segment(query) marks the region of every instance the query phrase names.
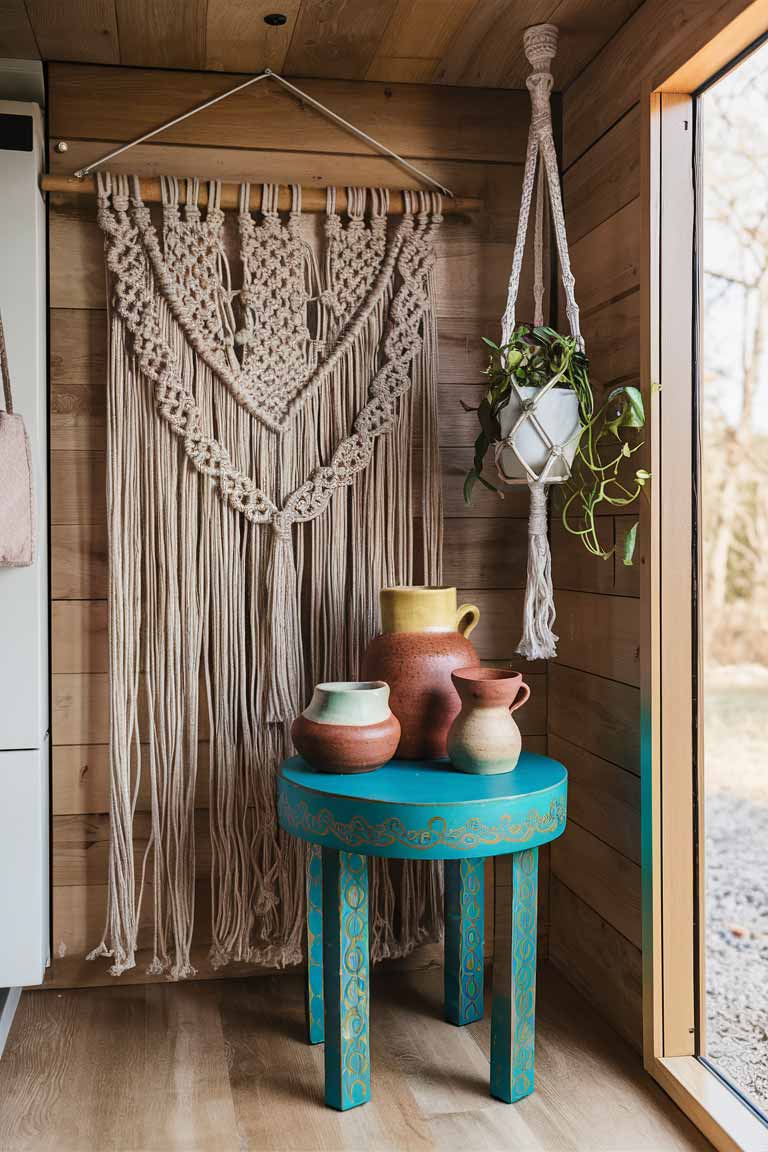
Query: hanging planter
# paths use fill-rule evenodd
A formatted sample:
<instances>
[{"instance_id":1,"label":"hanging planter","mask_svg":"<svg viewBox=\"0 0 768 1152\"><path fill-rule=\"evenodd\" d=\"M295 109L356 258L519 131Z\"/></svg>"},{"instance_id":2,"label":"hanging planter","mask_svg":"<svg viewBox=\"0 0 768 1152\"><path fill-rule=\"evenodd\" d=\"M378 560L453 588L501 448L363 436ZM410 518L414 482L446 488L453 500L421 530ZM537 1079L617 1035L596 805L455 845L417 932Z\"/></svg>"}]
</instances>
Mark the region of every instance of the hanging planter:
<instances>
[{"instance_id":1,"label":"hanging planter","mask_svg":"<svg viewBox=\"0 0 768 1152\"><path fill-rule=\"evenodd\" d=\"M529 482L538 478L546 471L547 482L562 482L568 478L581 433L578 398L574 392L555 387L536 405L536 423L526 418L538 390L531 385L520 388L520 397L513 395L499 414L500 439L496 454L496 464L499 475L507 483ZM561 453L553 456L551 449L553 445L563 446Z\"/></svg>"},{"instance_id":2,"label":"hanging planter","mask_svg":"<svg viewBox=\"0 0 768 1152\"><path fill-rule=\"evenodd\" d=\"M554 80L549 68L557 48L557 27L543 24L525 30L524 51L534 70L527 80L532 109L518 227L500 345L489 340L488 390L477 411L481 429L475 444L473 464L465 479L464 496L469 503L476 482L496 492L499 488L482 473L488 451L493 448L498 478L505 484L530 484L529 549L523 632L517 652L531 660L556 656L555 613L547 523L547 484L558 484L562 492L562 523L593 555L608 558L615 549L601 544L596 513L602 503L620 509L634 502L650 475L642 469L636 470L632 481L625 481L627 461L642 445L633 441L632 430L644 427L643 400L637 387L624 386L613 389L599 405L595 401L582 337L568 250L549 100ZM567 336L543 325L543 229L545 196L548 191L570 332ZM534 325L516 324L515 313L529 218L535 185L534 264ZM637 526L625 538L624 563L631 563Z\"/></svg>"}]
</instances>

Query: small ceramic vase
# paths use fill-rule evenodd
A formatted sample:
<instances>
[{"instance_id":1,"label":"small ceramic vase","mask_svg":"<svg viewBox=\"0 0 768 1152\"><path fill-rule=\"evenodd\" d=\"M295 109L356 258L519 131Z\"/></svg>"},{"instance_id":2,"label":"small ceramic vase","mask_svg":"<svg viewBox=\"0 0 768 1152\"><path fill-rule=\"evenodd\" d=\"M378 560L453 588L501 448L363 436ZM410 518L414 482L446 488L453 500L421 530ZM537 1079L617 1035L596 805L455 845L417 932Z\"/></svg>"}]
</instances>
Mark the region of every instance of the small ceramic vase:
<instances>
[{"instance_id":1,"label":"small ceramic vase","mask_svg":"<svg viewBox=\"0 0 768 1152\"><path fill-rule=\"evenodd\" d=\"M309 707L292 724L292 738L298 752L317 771L348 774L371 771L388 762L394 755L400 736L400 724L389 708L390 687L383 681L333 682L316 685Z\"/></svg>"},{"instance_id":2,"label":"small ceramic vase","mask_svg":"<svg viewBox=\"0 0 768 1152\"><path fill-rule=\"evenodd\" d=\"M479 620L479 608L468 603L457 608L457 593L454 587L414 587L384 588L380 593L382 634L371 641L363 663L363 676L383 680L391 686L390 707L400 722L402 732L396 755L398 759L417 760L445 758L447 754L446 741L448 730L459 708L459 702L451 682L451 671L480 662L468 636Z\"/></svg>"},{"instance_id":3,"label":"small ceramic vase","mask_svg":"<svg viewBox=\"0 0 768 1152\"><path fill-rule=\"evenodd\" d=\"M521 752L521 734L512 714L528 700L531 689L523 682L521 674L509 670L477 667L468 667L452 672L452 679L461 702L461 709L448 734L448 754L453 766L463 772L478 774L495 774L509 772L516 767Z\"/></svg>"}]
</instances>

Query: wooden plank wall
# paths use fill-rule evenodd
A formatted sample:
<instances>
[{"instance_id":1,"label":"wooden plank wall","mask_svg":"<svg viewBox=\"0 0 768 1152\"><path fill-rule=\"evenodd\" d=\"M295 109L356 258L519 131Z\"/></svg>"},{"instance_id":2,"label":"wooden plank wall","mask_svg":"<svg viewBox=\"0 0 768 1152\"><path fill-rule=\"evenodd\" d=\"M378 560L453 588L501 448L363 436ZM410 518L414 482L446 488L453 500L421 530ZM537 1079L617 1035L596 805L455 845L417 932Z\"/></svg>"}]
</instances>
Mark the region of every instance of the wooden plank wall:
<instances>
[{"instance_id":1,"label":"wooden plank wall","mask_svg":"<svg viewBox=\"0 0 768 1152\"><path fill-rule=\"evenodd\" d=\"M641 1047L640 711L640 559L631 569L615 558L606 562L591 559L555 524L553 528L553 562L558 605L559 659L550 666L548 749L570 767L569 828L551 851L550 958L637 1048ZM600 385L640 382L641 219L640 170L642 118L641 97L677 69L746 5L736 0L703 4L698 0L646 0L564 92L563 184L567 225L583 329L595 379ZM634 516L607 517L604 538L619 543Z\"/></svg>"},{"instance_id":2,"label":"wooden plank wall","mask_svg":"<svg viewBox=\"0 0 768 1152\"><path fill-rule=\"evenodd\" d=\"M50 209L53 763L53 853L54 917L52 982L64 985L104 982L106 963L83 964L82 956L99 938L103 920L108 833L106 592L107 550L105 519L105 295L102 250L93 201L56 196ZM462 503L462 476L470 461L475 418L464 413L458 401L479 395L484 360L481 334L495 334L503 307L512 249L529 111L528 93L311 80L306 86L313 94L424 166L457 191L484 197L487 210L475 219L448 219L443 227L437 272L440 345L440 410L446 514L445 579L482 608L482 621L474 636L482 658L496 662L511 658L517 640L525 570L527 493L515 493L503 502L480 489L471 511ZM409 186L407 177L330 123L273 88L262 85L216 107L124 157L122 171L301 182ZM232 85L233 77L60 64L49 69L50 161L52 171L68 171ZM520 716L530 749L544 750L547 712L546 666L527 666L534 696ZM146 837L146 800L140 797L136 839ZM201 974L208 974L203 938L195 958ZM201 833L205 824L205 786L199 797ZM63 138L70 146L63 156L52 147Z\"/></svg>"}]
</instances>

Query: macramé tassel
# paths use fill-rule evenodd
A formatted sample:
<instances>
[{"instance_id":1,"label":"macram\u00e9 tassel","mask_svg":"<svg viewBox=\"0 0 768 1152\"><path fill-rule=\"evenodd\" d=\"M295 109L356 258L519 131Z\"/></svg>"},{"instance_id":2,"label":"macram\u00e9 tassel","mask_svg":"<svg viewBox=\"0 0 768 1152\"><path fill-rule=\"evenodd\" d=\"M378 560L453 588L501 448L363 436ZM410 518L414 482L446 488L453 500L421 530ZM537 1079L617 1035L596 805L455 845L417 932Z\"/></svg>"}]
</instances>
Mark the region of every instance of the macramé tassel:
<instances>
[{"instance_id":1,"label":"macram\u00e9 tassel","mask_svg":"<svg viewBox=\"0 0 768 1152\"><path fill-rule=\"evenodd\" d=\"M558 637L552 632L556 617L551 571L551 556L547 533L547 486L540 482L531 482L529 486L531 497L529 520L529 545L523 635L516 651L529 660L555 658Z\"/></svg>"},{"instance_id":2,"label":"macram\u00e9 tassel","mask_svg":"<svg viewBox=\"0 0 768 1152\"><path fill-rule=\"evenodd\" d=\"M266 706L267 722L291 721L301 711L302 685L302 649L296 569L294 558L291 521L278 512L273 521L269 561L266 576L268 596L266 629L269 639L268 662L261 672L268 682Z\"/></svg>"}]
</instances>

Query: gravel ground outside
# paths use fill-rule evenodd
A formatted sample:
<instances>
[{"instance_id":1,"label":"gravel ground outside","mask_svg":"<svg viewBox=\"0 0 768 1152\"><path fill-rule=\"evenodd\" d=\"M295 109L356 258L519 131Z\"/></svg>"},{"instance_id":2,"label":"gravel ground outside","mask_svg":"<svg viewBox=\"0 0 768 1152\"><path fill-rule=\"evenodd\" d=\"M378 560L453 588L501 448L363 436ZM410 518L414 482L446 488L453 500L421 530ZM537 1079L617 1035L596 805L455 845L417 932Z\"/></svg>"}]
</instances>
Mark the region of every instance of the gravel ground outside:
<instances>
[{"instance_id":1,"label":"gravel ground outside","mask_svg":"<svg viewBox=\"0 0 768 1152\"><path fill-rule=\"evenodd\" d=\"M736 667L714 669L705 687L705 805L707 1052L714 1065L768 1115L768 668L744 665Z\"/></svg>"}]
</instances>

